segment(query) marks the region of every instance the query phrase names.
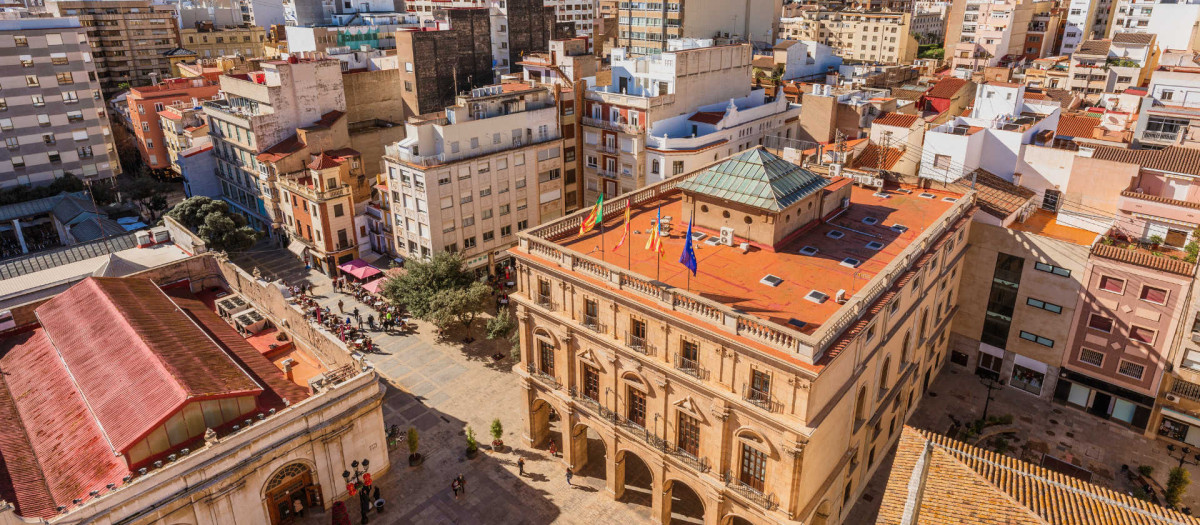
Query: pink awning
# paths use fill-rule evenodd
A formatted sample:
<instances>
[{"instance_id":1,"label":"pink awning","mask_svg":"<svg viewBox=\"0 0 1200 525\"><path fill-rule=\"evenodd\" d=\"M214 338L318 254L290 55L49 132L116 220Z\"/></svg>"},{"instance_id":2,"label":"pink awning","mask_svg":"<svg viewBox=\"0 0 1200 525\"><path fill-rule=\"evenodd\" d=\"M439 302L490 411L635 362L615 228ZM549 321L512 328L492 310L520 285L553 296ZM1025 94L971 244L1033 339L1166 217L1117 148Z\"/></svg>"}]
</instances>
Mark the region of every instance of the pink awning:
<instances>
[{"instance_id":1,"label":"pink awning","mask_svg":"<svg viewBox=\"0 0 1200 525\"><path fill-rule=\"evenodd\" d=\"M380 270L370 265L361 259L356 259L349 262L339 265L339 269L348 274L358 279L364 279L381 273Z\"/></svg>"},{"instance_id":2,"label":"pink awning","mask_svg":"<svg viewBox=\"0 0 1200 525\"><path fill-rule=\"evenodd\" d=\"M378 295L385 280L385 278L380 278L363 285L363 289L370 293L374 295Z\"/></svg>"}]
</instances>

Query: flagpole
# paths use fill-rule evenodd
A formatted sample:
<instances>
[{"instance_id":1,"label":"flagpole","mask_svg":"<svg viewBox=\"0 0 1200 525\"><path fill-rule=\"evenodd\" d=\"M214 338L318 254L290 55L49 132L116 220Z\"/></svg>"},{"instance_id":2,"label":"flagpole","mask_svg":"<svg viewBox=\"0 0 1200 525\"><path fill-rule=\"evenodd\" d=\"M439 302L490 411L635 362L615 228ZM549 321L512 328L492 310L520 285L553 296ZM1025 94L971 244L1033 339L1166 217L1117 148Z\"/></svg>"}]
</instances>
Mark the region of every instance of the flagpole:
<instances>
[{"instance_id":1,"label":"flagpole","mask_svg":"<svg viewBox=\"0 0 1200 525\"><path fill-rule=\"evenodd\" d=\"M601 202L598 216L601 218L600 222L601 236L599 241L602 260L602 262L606 262L605 257L605 245L604 239L605 229L603 217L603 202Z\"/></svg>"},{"instance_id":2,"label":"flagpole","mask_svg":"<svg viewBox=\"0 0 1200 525\"><path fill-rule=\"evenodd\" d=\"M694 221L696 210L696 200L693 196L693 207L691 215L689 218L690 222L689 225L694 225ZM692 272L687 272L687 282L686 289L690 294L690 283ZM689 227L688 237L684 242L691 242L691 227ZM697 263L699 261L693 261L693 264ZM693 252L694 255L694 249Z\"/></svg>"}]
</instances>

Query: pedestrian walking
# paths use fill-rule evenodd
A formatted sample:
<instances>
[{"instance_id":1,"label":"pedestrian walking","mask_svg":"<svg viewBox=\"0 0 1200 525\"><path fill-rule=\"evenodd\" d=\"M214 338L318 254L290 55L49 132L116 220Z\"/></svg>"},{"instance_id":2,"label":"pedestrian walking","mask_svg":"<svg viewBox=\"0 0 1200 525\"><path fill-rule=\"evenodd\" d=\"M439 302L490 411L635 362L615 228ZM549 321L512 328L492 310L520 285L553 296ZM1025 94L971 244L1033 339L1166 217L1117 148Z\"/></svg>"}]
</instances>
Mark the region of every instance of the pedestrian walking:
<instances>
[{"instance_id":1,"label":"pedestrian walking","mask_svg":"<svg viewBox=\"0 0 1200 525\"><path fill-rule=\"evenodd\" d=\"M524 474L525 459L522 457L518 459L519 476L523 476Z\"/></svg>"},{"instance_id":2,"label":"pedestrian walking","mask_svg":"<svg viewBox=\"0 0 1200 525\"><path fill-rule=\"evenodd\" d=\"M356 307L355 307L352 312L354 317L357 319L360 318L360 313L358 308Z\"/></svg>"},{"instance_id":3,"label":"pedestrian walking","mask_svg":"<svg viewBox=\"0 0 1200 525\"><path fill-rule=\"evenodd\" d=\"M374 325L374 316L369 314L367 318L368 324L369 328L373 330L374 330L375 326Z\"/></svg>"},{"instance_id":4,"label":"pedestrian walking","mask_svg":"<svg viewBox=\"0 0 1200 525\"><path fill-rule=\"evenodd\" d=\"M549 452L551 453L552 457L557 457L557 451L556 442L552 441L551 442L549 446Z\"/></svg>"},{"instance_id":5,"label":"pedestrian walking","mask_svg":"<svg viewBox=\"0 0 1200 525\"><path fill-rule=\"evenodd\" d=\"M451 487L454 494L455 499L458 499L460 490L461 489L460 484L457 478L452 480Z\"/></svg>"},{"instance_id":6,"label":"pedestrian walking","mask_svg":"<svg viewBox=\"0 0 1200 525\"><path fill-rule=\"evenodd\" d=\"M568 485L573 486L572 482L571 481L573 477L573 473L570 467L567 467L566 472L566 480L568 484Z\"/></svg>"},{"instance_id":7,"label":"pedestrian walking","mask_svg":"<svg viewBox=\"0 0 1200 525\"><path fill-rule=\"evenodd\" d=\"M464 476L460 473L457 478L456 478L458 482L460 487L460 491L465 495L465 486L466 484Z\"/></svg>"},{"instance_id":8,"label":"pedestrian walking","mask_svg":"<svg viewBox=\"0 0 1200 525\"><path fill-rule=\"evenodd\" d=\"M343 301L339 299L338 303L339 313L344 313L344 303Z\"/></svg>"}]
</instances>

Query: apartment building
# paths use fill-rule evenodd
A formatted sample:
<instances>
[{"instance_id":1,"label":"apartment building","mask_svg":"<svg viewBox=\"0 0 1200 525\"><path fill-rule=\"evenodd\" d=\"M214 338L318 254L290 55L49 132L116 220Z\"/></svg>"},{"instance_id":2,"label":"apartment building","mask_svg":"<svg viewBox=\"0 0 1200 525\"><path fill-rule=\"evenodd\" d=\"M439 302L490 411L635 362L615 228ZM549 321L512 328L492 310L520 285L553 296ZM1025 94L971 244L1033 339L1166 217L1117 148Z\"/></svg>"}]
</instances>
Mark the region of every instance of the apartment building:
<instances>
[{"instance_id":1,"label":"apartment building","mask_svg":"<svg viewBox=\"0 0 1200 525\"><path fill-rule=\"evenodd\" d=\"M5 58L0 75L0 132L6 147L0 151L0 188L24 185L45 185L69 173L87 181L110 181L120 170L108 119L85 28L77 17L0 20L0 52Z\"/></svg>"},{"instance_id":2,"label":"apartment building","mask_svg":"<svg viewBox=\"0 0 1200 525\"><path fill-rule=\"evenodd\" d=\"M782 12L782 3L771 0L748 0L734 4L721 0L677 0L663 2L621 1L618 7L618 19L619 31L617 45L625 47L630 56L658 54L668 51L668 42L677 39L719 39L732 42L757 41L770 42L774 35L780 34L778 21Z\"/></svg>"},{"instance_id":3,"label":"apartment building","mask_svg":"<svg viewBox=\"0 0 1200 525\"><path fill-rule=\"evenodd\" d=\"M1200 407L1200 295L1193 292L1179 331L1175 336L1168 366L1161 389L1157 410L1148 427L1155 430L1159 438L1196 446L1200 443L1200 418L1193 416Z\"/></svg>"},{"instance_id":4,"label":"apartment building","mask_svg":"<svg viewBox=\"0 0 1200 525\"><path fill-rule=\"evenodd\" d=\"M437 251L461 252L468 267L484 273L494 271L510 257L507 250L516 244L516 232L562 216L565 210L563 168L576 159L564 156L555 89L528 83L506 83L472 90L441 112L413 117L407 121L405 139L387 147L384 163L390 197L389 207L395 218L395 250L406 258L427 258Z\"/></svg>"},{"instance_id":5,"label":"apartment building","mask_svg":"<svg viewBox=\"0 0 1200 525\"><path fill-rule=\"evenodd\" d=\"M918 2L917 10L913 14L911 18L911 31L916 37L920 44L938 44L944 42L947 17L949 10L949 2Z\"/></svg>"},{"instance_id":6,"label":"apartment building","mask_svg":"<svg viewBox=\"0 0 1200 525\"><path fill-rule=\"evenodd\" d=\"M1146 94L1141 100L1133 143L1142 147L1153 148L1175 144L1194 145L1200 143L1200 66L1192 60L1193 52L1163 52L1159 67L1152 72Z\"/></svg>"},{"instance_id":7,"label":"apartment building","mask_svg":"<svg viewBox=\"0 0 1200 525\"><path fill-rule=\"evenodd\" d=\"M1008 0L1000 2L970 0L952 4L948 18L945 42L946 57L955 77L968 78L987 67L1006 66L1026 54L1027 37L1035 16L1050 13L1054 6L1054 1ZM1040 26L1034 25L1037 34L1046 34Z\"/></svg>"},{"instance_id":8,"label":"apartment building","mask_svg":"<svg viewBox=\"0 0 1200 525\"><path fill-rule=\"evenodd\" d=\"M232 210L246 216L251 226L274 237L282 233L284 221L274 185L278 173L271 173L257 157L265 151L293 138L299 128L315 125L329 125L324 119L346 111L346 101L341 76L340 61L328 59L302 59L294 57L286 61L263 62L260 70L242 74L220 76L220 86L225 99L202 102L202 106L209 121L223 199L229 203Z\"/></svg>"},{"instance_id":9,"label":"apartment building","mask_svg":"<svg viewBox=\"0 0 1200 525\"><path fill-rule=\"evenodd\" d=\"M86 29L97 76L105 96L114 94L122 83L128 83L132 86L144 86L169 77L170 64L165 52L180 47L177 15L174 6L154 3L150 0L74 0L55 2L53 12L60 17L76 17Z\"/></svg>"},{"instance_id":10,"label":"apartment building","mask_svg":"<svg viewBox=\"0 0 1200 525\"><path fill-rule=\"evenodd\" d=\"M622 49L613 49L611 57L611 84L592 87L590 78L583 105L584 202L593 202L599 194L611 197L637 189L658 180L682 173L706 156L710 161L760 144L765 135L785 132L776 128L795 118L795 107L782 99L768 103L761 90L752 90L750 45L746 44L711 46L711 41L681 41L671 42L670 51L654 56L631 57Z\"/></svg>"},{"instance_id":11,"label":"apartment building","mask_svg":"<svg viewBox=\"0 0 1200 525\"><path fill-rule=\"evenodd\" d=\"M1059 30L1063 22L1063 15L1061 10L1052 10L1050 12L1034 14L1031 19L1025 37L1024 47L1021 54L1025 61L1032 61L1055 54Z\"/></svg>"},{"instance_id":12,"label":"apartment building","mask_svg":"<svg viewBox=\"0 0 1200 525\"><path fill-rule=\"evenodd\" d=\"M485 20L482 26L476 29L490 34L490 47L496 75L520 71L516 63L527 54L546 51L546 42L552 39L571 37L578 28L578 20L567 21L559 19L559 14L568 12L580 15L578 7L582 2L576 0L543 2L545 0L410 0L406 2L408 10L424 17L439 17L452 16L456 9L482 9ZM577 9L559 11L560 6L571 5ZM447 106L453 103L453 98L441 106ZM492 81L488 81L474 86L488 85ZM451 29L455 23L451 20Z\"/></svg>"},{"instance_id":13,"label":"apartment building","mask_svg":"<svg viewBox=\"0 0 1200 525\"><path fill-rule=\"evenodd\" d=\"M213 153L212 141L203 108L184 102L178 102L162 110L159 115L168 154L171 160L171 169L182 179L185 196L206 196L216 199L221 197L221 187L217 175L216 159Z\"/></svg>"},{"instance_id":14,"label":"apartment building","mask_svg":"<svg viewBox=\"0 0 1200 525\"><path fill-rule=\"evenodd\" d=\"M948 319L953 318L973 195L928 189L929 196L855 187L848 178L825 178L754 147L692 173L683 174L604 203L605 229L578 236L582 212L519 234L516 305L521 343L520 375L527 390L528 446L544 448L553 442L575 474L601 477L614 499L634 491L648 498L652 517L668 522L676 501L699 501L692 519L709 523L839 523L860 494L945 358ZM690 224L699 263L695 277L675 262ZM624 233L620 226L625 208L632 208L632 231L624 250L606 254ZM651 228L661 228L666 257L642 249ZM732 285L742 291L736 299L726 294Z\"/></svg>"},{"instance_id":15,"label":"apartment building","mask_svg":"<svg viewBox=\"0 0 1200 525\"><path fill-rule=\"evenodd\" d=\"M446 10L451 26L447 29L424 29L398 30L395 34L397 59L403 84L403 97L407 114L414 115L433 113L453 104L458 94L463 90L493 84L496 70L493 66L492 44L488 10L481 8L454 8Z\"/></svg>"},{"instance_id":16,"label":"apartment building","mask_svg":"<svg viewBox=\"0 0 1200 525\"><path fill-rule=\"evenodd\" d=\"M544 0L545 5L554 7L557 15L557 22L562 23L568 23L574 26L574 36L587 38L589 52L593 51L594 31L597 23L595 0Z\"/></svg>"},{"instance_id":17,"label":"apartment building","mask_svg":"<svg viewBox=\"0 0 1200 525\"><path fill-rule=\"evenodd\" d=\"M210 26L182 29L180 33L180 46L194 53L197 58L209 58L230 55L240 55L247 58L268 56L265 49L266 32L264 28L255 26L214 28Z\"/></svg>"},{"instance_id":18,"label":"apartment building","mask_svg":"<svg viewBox=\"0 0 1200 525\"><path fill-rule=\"evenodd\" d=\"M201 77L197 78L169 78L149 86L131 88L126 98L130 117L143 163L152 170L169 170L172 162L159 113L180 101L194 107L199 106L201 102L214 99L221 89L219 83Z\"/></svg>"},{"instance_id":19,"label":"apartment building","mask_svg":"<svg viewBox=\"0 0 1200 525\"><path fill-rule=\"evenodd\" d=\"M286 23L285 8L284 3L273 0L236 0L236 5L241 16L242 24L266 28L270 28L277 25L282 26Z\"/></svg>"},{"instance_id":20,"label":"apartment building","mask_svg":"<svg viewBox=\"0 0 1200 525\"><path fill-rule=\"evenodd\" d=\"M1131 87L1138 87L1148 80L1158 61L1159 50L1155 42L1155 35L1146 33L1118 33L1110 40L1087 40L1080 44L1070 60L1067 88L1093 101L1097 100L1104 93L1120 93Z\"/></svg>"},{"instance_id":21,"label":"apartment building","mask_svg":"<svg viewBox=\"0 0 1200 525\"><path fill-rule=\"evenodd\" d=\"M1159 46L1163 49L1186 50L1200 49L1200 1L1194 0L1179 1L1147 0L1114 0L1115 12L1109 32L1105 36L1112 38L1118 33L1145 33L1155 35Z\"/></svg>"},{"instance_id":22,"label":"apartment building","mask_svg":"<svg viewBox=\"0 0 1200 525\"><path fill-rule=\"evenodd\" d=\"M275 173L284 230L290 240L289 249L316 270L331 276L338 275L337 266L359 258L359 242L355 219L354 187L359 186L365 177L361 154L350 148L331 149L314 153L327 142L348 142L345 118L341 118L326 125L297 130L297 138L306 146L291 154L269 150L262 155ZM290 170L300 164L299 170Z\"/></svg>"},{"instance_id":23,"label":"apartment building","mask_svg":"<svg viewBox=\"0 0 1200 525\"><path fill-rule=\"evenodd\" d=\"M847 61L888 64L909 64L917 57L918 40L913 36L912 14L899 12L842 11L826 10L807 10L798 12L798 16L780 19L780 37L796 40L812 40L835 48L838 55Z\"/></svg>"},{"instance_id":24,"label":"apartment building","mask_svg":"<svg viewBox=\"0 0 1200 525\"><path fill-rule=\"evenodd\" d=\"M1073 54L1084 40L1105 38L1109 33L1115 11L1115 0L1070 0L1070 2L1064 2L1067 12L1063 25L1063 32L1059 54Z\"/></svg>"},{"instance_id":25,"label":"apartment building","mask_svg":"<svg viewBox=\"0 0 1200 525\"><path fill-rule=\"evenodd\" d=\"M1059 120L1061 109L1057 101L1027 97L1025 86L1010 83L990 82L976 86L974 104L969 115L955 117L927 131L921 157L920 178L950 183L971 175L978 167L1011 183L1016 175L1024 170L1024 150L1031 145L1052 142Z\"/></svg>"}]
</instances>

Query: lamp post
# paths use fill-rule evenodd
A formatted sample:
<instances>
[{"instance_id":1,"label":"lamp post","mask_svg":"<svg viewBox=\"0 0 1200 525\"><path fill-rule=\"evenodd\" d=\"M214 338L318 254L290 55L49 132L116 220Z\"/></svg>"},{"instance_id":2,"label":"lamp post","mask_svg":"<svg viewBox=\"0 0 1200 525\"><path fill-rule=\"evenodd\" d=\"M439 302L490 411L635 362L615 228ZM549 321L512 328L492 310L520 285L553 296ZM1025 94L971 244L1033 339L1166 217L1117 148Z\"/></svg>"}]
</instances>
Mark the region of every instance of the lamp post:
<instances>
[{"instance_id":1,"label":"lamp post","mask_svg":"<svg viewBox=\"0 0 1200 525\"><path fill-rule=\"evenodd\" d=\"M348 492L352 495L357 492L360 501L361 515L361 524L368 524L368 514L370 507L370 498L368 493L372 484L372 480L369 471L369 459L364 458L361 462L357 460L351 462L350 466L352 470L346 470L341 474L346 482Z\"/></svg>"},{"instance_id":2,"label":"lamp post","mask_svg":"<svg viewBox=\"0 0 1200 525\"><path fill-rule=\"evenodd\" d=\"M1179 461L1179 465L1178 468L1182 468L1185 464L1192 465L1200 465L1200 454L1191 455L1192 450L1188 446L1184 446L1178 449L1174 444L1168 444L1167 448L1169 452L1169 456Z\"/></svg>"},{"instance_id":3,"label":"lamp post","mask_svg":"<svg viewBox=\"0 0 1200 525\"><path fill-rule=\"evenodd\" d=\"M998 379L988 376L986 377L981 377L981 381L987 390L987 393L982 418L982 420L986 423L989 406L992 399L992 394L993 390L997 390L1003 387L1005 383L1003 379Z\"/></svg>"}]
</instances>

